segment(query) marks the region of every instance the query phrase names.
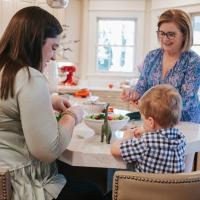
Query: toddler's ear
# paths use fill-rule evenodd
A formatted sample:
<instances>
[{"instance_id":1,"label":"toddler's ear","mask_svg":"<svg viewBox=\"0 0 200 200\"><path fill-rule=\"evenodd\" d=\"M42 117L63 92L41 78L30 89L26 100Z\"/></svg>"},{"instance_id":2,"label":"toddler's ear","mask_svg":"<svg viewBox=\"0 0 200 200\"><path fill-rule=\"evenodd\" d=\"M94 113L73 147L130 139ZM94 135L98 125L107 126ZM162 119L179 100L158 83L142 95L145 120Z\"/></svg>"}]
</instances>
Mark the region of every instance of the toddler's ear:
<instances>
[{"instance_id":1,"label":"toddler's ear","mask_svg":"<svg viewBox=\"0 0 200 200\"><path fill-rule=\"evenodd\" d=\"M148 117L148 121L150 128L154 130L156 126L156 122L155 122L154 118L150 117Z\"/></svg>"}]
</instances>

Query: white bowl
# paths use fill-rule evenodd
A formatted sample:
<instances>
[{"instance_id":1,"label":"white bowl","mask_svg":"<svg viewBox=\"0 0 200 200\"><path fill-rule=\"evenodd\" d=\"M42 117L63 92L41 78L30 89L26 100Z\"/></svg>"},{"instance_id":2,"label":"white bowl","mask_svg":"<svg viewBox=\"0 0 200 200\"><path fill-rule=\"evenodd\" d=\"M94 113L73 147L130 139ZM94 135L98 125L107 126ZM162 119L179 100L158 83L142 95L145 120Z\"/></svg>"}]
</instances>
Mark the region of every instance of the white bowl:
<instances>
[{"instance_id":1,"label":"white bowl","mask_svg":"<svg viewBox=\"0 0 200 200\"><path fill-rule=\"evenodd\" d=\"M82 104L83 108L86 112L88 114L100 113L103 112L104 108L105 110L106 103L104 102L83 102Z\"/></svg>"},{"instance_id":2,"label":"white bowl","mask_svg":"<svg viewBox=\"0 0 200 200\"><path fill-rule=\"evenodd\" d=\"M96 134L101 134L101 130L104 120L102 119L103 120L92 119L90 118L91 114L84 116L84 121L87 126L92 129L93 129ZM129 121L129 117L127 116L123 116L124 118L120 120L108 120L109 123L111 128L112 132L114 132L121 129L126 125L127 125L128 121ZM118 114L110 114L108 115L114 117L119 116ZM94 114L96 115L99 113Z\"/></svg>"}]
</instances>

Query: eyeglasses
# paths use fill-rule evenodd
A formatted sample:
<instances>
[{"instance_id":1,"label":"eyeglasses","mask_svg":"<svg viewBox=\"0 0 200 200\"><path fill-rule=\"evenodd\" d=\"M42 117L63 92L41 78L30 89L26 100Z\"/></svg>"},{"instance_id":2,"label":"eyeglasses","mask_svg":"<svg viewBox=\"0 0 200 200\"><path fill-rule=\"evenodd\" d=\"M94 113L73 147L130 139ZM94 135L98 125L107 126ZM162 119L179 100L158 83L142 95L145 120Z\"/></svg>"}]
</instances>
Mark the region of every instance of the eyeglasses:
<instances>
[{"instance_id":1,"label":"eyeglasses","mask_svg":"<svg viewBox=\"0 0 200 200\"><path fill-rule=\"evenodd\" d=\"M158 29L157 34L159 38L164 38L165 35L168 39L170 39L171 40L175 38L176 34L175 32L167 32L159 31Z\"/></svg>"}]
</instances>

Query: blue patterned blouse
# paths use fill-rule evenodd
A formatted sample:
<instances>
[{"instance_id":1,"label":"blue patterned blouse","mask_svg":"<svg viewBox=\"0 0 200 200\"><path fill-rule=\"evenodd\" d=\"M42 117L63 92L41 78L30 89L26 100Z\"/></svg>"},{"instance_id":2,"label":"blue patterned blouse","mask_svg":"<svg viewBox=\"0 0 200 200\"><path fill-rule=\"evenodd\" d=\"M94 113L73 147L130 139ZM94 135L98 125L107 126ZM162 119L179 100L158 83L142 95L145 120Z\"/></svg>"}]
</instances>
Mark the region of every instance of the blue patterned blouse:
<instances>
[{"instance_id":1,"label":"blue patterned blouse","mask_svg":"<svg viewBox=\"0 0 200 200\"><path fill-rule=\"evenodd\" d=\"M162 78L162 67L163 49L160 48L149 52L144 61L143 69L138 81L135 87L135 89L142 97L143 93L153 86L160 84L170 84L176 88L179 92L182 97L183 103L182 117L181 120L184 121L189 121L193 122L200 123L200 104L198 96L198 92L200 84L200 58L194 51L190 50L182 53L179 59L176 63L174 67L170 70L168 72L164 78Z\"/></svg>"}]
</instances>

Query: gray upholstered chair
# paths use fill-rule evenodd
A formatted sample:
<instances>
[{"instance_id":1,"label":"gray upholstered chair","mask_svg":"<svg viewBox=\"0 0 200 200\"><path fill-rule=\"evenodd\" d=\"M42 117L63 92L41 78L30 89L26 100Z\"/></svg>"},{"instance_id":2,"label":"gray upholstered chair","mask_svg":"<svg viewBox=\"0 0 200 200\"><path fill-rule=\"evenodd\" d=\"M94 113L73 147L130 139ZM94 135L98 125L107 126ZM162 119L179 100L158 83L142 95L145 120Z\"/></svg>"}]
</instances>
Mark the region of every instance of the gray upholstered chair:
<instances>
[{"instance_id":1,"label":"gray upholstered chair","mask_svg":"<svg viewBox=\"0 0 200 200\"><path fill-rule=\"evenodd\" d=\"M0 166L0 200L10 200L12 195L11 185L10 176L8 169L4 168L1 168Z\"/></svg>"},{"instance_id":2,"label":"gray upholstered chair","mask_svg":"<svg viewBox=\"0 0 200 200\"><path fill-rule=\"evenodd\" d=\"M200 171L192 172L188 173L172 174L160 174L140 173L125 171L118 171L114 173L113 182L113 200L200 200Z\"/></svg>"}]
</instances>

